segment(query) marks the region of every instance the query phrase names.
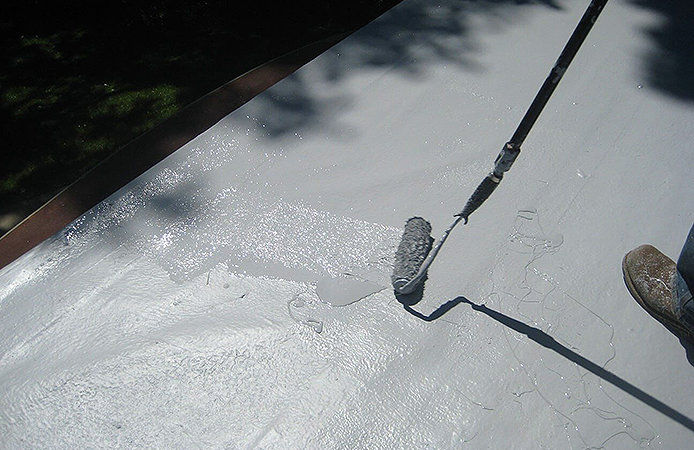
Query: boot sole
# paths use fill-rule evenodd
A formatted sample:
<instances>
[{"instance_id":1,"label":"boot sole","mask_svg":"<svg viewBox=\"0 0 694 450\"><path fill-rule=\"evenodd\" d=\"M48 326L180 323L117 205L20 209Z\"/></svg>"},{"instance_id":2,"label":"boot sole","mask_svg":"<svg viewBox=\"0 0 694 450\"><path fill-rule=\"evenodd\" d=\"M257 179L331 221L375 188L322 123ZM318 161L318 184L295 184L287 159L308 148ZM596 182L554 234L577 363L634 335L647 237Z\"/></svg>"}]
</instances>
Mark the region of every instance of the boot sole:
<instances>
[{"instance_id":1,"label":"boot sole","mask_svg":"<svg viewBox=\"0 0 694 450\"><path fill-rule=\"evenodd\" d=\"M694 342L694 336L688 329L684 327L677 321L659 312L648 305L639 294L632 281L626 266L626 261L628 254L623 257L622 266L623 278L628 290L632 296L639 304L646 311L654 318L667 327L676 330L678 335Z\"/></svg>"}]
</instances>

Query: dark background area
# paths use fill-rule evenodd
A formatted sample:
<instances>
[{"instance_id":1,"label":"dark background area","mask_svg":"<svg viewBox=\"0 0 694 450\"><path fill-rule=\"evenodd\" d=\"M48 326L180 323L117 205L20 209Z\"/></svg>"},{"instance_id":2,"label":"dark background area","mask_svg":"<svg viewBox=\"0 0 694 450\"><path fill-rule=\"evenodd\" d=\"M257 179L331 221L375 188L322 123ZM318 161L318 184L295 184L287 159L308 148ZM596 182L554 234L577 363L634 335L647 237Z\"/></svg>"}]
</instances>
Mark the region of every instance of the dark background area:
<instances>
[{"instance_id":1,"label":"dark background area","mask_svg":"<svg viewBox=\"0 0 694 450\"><path fill-rule=\"evenodd\" d=\"M298 0L290 2L174 1L155 0L147 2L128 0L107 1L5 0L0 17L0 133L0 235L126 143L149 130L200 97L258 65L316 41L355 31L396 4L401 0ZM379 66L398 61L398 68L414 75L425 61L411 57L413 43L407 35L395 36L404 28L419 35L418 45L427 45L441 58L473 67L474 40L459 15L469 9L485 10L515 21L514 8L526 4L562 9L564 0L462 0L448 3L449 14L430 16L427 2L404 3L389 23L353 42L361 50L355 53L357 60L343 60L343 64ZM690 32L694 3L690 0L629 0L631 6L651 12L658 18L637 30L651 43L641 54L641 70L646 86L683 103L694 102L694 33ZM294 108L302 106L296 120L313 121L321 119L323 109L311 104L310 87L296 81L286 87L291 90L290 104L283 98L267 106L271 108ZM461 42L454 55L437 43L447 36ZM345 67L335 67L331 76L337 78ZM277 124L279 132L291 124Z\"/></svg>"},{"instance_id":2,"label":"dark background area","mask_svg":"<svg viewBox=\"0 0 694 450\"><path fill-rule=\"evenodd\" d=\"M0 167L0 235L121 146L150 129L201 96L262 63L313 42L358 29L401 0L384 0L261 2L205 1L75 1L27 0L5 2L0 27L1 52L0 95L0 131L3 137Z\"/></svg>"}]
</instances>

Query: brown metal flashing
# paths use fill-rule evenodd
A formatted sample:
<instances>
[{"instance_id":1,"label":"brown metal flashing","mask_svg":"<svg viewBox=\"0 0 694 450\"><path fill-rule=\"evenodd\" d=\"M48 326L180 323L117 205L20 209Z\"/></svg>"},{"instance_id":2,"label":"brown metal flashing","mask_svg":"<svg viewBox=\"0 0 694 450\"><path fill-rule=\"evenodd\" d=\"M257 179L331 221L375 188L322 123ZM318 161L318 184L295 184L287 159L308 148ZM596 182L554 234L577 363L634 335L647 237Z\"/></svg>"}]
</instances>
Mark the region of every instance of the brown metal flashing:
<instances>
[{"instance_id":1,"label":"brown metal flashing","mask_svg":"<svg viewBox=\"0 0 694 450\"><path fill-rule=\"evenodd\" d=\"M156 127L130 142L65 189L0 238L0 269L9 264L34 247L60 230L94 206L209 128L227 115L313 59L344 38L346 33L304 47L266 63L238 77L189 105Z\"/></svg>"}]
</instances>

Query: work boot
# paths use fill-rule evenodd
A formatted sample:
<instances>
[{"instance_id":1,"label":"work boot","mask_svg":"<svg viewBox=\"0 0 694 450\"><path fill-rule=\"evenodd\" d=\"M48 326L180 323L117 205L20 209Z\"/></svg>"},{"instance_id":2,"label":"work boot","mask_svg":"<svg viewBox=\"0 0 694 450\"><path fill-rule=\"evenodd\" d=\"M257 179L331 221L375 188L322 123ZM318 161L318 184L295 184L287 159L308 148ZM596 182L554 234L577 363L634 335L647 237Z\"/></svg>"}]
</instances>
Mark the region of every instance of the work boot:
<instances>
[{"instance_id":1,"label":"work boot","mask_svg":"<svg viewBox=\"0 0 694 450\"><path fill-rule=\"evenodd\" d=\"M643 245L626 254L623 260L622 267L625 283L630 293L641 306L651 315L670 329L675 330L684 337L694 342L694 321L692 317L694 303L691 303L692 295L673 261L651 245Z\"/></svg>"}]
</instances>

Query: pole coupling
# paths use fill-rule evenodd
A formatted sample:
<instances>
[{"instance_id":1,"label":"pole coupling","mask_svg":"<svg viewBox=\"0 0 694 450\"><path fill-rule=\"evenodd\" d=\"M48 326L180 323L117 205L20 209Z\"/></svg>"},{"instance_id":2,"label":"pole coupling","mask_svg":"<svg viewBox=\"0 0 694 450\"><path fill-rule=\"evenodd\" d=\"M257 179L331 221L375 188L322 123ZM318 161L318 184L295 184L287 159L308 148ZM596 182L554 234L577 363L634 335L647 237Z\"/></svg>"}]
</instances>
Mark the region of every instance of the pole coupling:
<instances>
[{"instance_id":1,"label":"pole coupling","mask_svg":"<svg viewBox=\"0 0 694 450\"><path fill-rule=\"evenodd\" d=\"M501 179L503 178L503 174L509 170L515 161L520 152L520 147L508 141L503 147L501 151L495 160L494 165L493 174L496 178Z\"/></svg>"}]
</instances>

